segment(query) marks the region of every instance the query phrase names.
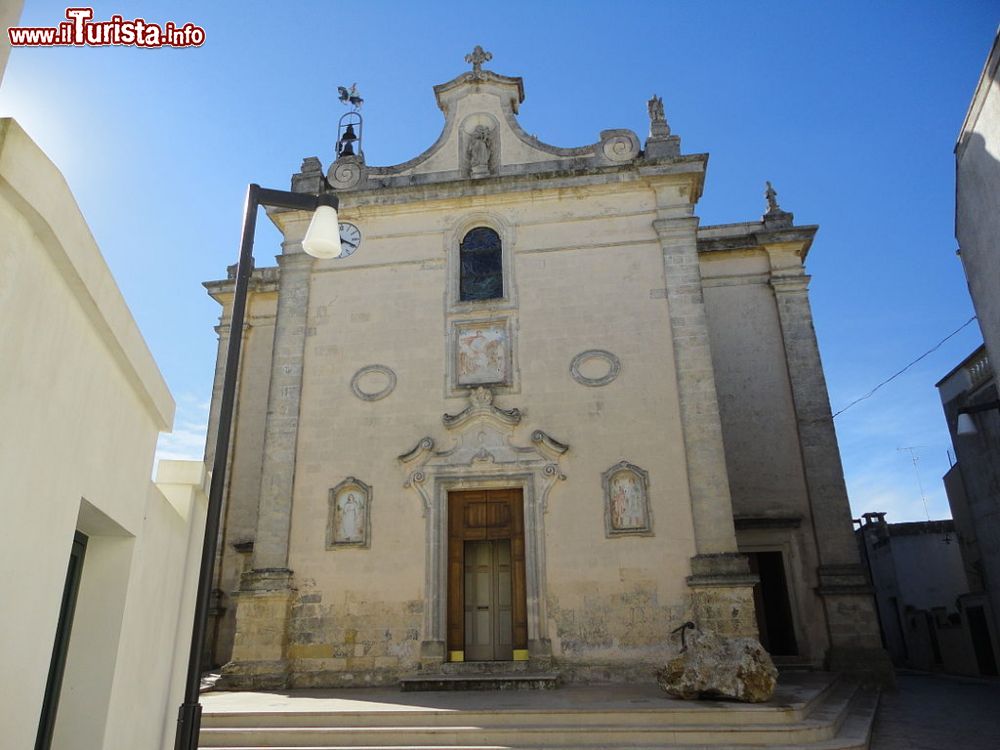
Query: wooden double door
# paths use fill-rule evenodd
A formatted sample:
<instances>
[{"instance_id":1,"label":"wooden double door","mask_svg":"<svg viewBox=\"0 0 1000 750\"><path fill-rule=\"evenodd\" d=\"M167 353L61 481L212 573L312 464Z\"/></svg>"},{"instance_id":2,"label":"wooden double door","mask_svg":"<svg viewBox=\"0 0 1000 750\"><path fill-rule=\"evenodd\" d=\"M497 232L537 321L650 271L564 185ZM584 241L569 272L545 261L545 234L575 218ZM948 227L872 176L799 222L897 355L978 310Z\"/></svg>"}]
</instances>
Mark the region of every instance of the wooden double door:
<instances>
[{"instance_id":1,"label":"wooden double door","mask_svg":"<svg viewBox=\"0 0 1000 750\"><path fill-rule=\"evenodd\" d=\"M449 492L448 541L448 618L447 631L449 658L453 661L523 660L527 658L527 625L522 491L517 489L463 491Z\"/></svg>"}]
</instances>

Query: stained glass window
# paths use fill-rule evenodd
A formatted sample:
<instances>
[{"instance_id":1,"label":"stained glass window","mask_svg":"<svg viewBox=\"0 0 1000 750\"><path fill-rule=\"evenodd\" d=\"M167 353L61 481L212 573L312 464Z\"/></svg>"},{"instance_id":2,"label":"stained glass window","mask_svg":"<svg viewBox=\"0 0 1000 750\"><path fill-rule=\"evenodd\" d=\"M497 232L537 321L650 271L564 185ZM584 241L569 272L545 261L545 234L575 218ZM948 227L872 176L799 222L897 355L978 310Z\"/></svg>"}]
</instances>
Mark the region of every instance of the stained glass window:
<instances>
[{"instance_id":1,"label":"stained glass window","mask_svg":"<svg viewBox=\"0 0 1000 750\"><path fill-rule=\"evenodd\" d=\"M479 227L468 232L460 244L460 266L461 270L460 289L460 300L468 301L503 298L502 263L501 241L497 233L492 229L485 227Z\"/></svg>"}]
</instances>

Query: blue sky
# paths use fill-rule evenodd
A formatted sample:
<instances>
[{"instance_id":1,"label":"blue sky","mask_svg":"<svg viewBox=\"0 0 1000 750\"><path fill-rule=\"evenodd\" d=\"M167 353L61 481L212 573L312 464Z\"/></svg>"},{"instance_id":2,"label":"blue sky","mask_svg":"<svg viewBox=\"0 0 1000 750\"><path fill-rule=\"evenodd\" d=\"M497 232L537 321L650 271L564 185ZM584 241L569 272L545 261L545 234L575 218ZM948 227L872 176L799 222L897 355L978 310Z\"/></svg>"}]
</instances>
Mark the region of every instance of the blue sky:
<instances>
[{"instance_id":1,"label":"blue sky","mask_svg":"<svg viewBox=\"0 0 1000 750\"><path fill-rule=\"evenodd\" d=\"M365 154L370 165L392 164L410 159L435 141L443 121L430 89L467 69L463 56L479 43L495 55L489 69L524 78L526 95L519 120L527 131L559 147L593 143L602 129L627 127L646 137L646 98L657 92L685 153L710 152L706 190L697 212L705 224L757 219L763 211L763 182L770 179L797 222L821 227L809 259L815 320L835 412L923 353L973 315L953 236L954 142L1000 18L1000 3L986 2L505 2L501 4L369 2L127 2L94 4L97 21L118 15L204 26L207 42L198 49L62 48L13 50L0 94L0 115L16 117L62 169L179 405L176 432L160 441L163 455L200 457L214 362L218 309L200 282L221 277L237 255L243 197L249 181L284 189L306 155L330 162L340 106L335 86L357 82L365 98ZM950 446L934 383L980 343L973 324L891 384L836 419L854 513L886 509L892 522L926 518L909 447L914 447L931 517L949 516L941 481ZM65 3L27 0L20 24L53 26L64 19ZM255 250L260 266L278 252L278 234L261 226Z\"/></svg>"}]
</instances>

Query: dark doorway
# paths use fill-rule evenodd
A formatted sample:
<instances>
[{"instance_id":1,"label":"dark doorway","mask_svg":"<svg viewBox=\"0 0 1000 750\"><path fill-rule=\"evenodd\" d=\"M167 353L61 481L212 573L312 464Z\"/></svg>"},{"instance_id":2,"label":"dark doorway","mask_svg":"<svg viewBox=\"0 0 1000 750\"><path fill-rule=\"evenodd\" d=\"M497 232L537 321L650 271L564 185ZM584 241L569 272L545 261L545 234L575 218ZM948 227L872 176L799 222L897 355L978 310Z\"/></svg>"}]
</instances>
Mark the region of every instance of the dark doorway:
<instances>
[{"instance_id":1,"label":"dark doorway","mask_svg":"<svg viewBox=\"0 0 1000 750\"><path fill-rule=\"evenodd\" d=\"M981 675L988 676L996 676L998 673L995 655L983 607L979 606L965 609L978 668Z\"/></svg>"},{"instance_id":2,"label":"dark doorway","mask_svg":"<svg viewBox=\"0 0 1000 750\"><path fill-rule=\"evenodd\" d=\"M499 661L527 659L527 625L522 492L518 489L449 492L449 515L447 633L449 661Z\"/></svg>"},{"instance_id":3,"label":"dark doorway","mask_svg":"<svg viewBox=\"0 0 1000 750\"><path fill-rule=\"evenodd\" d=\"M464 599L465 619L465 638L464 659L474 661L511 660L513 655L511 603L512 599L510 539L466 541L464 545L465 567Z\"/></svg>"},{"instance_id":4,"label":"dark doorway","mask_svg":"<svg viewBox=\"0 0 1000 750\"><path fill-rule=\"evenodd\" d=\"M76 532L72 546L62 597L58 622L36 739L35 750L49 750L52 739L70 636L88 538L80 532Z\"/></svg>"},{"instance_id":5,"label":"dark doorway","mask_svg":"<svg viewBox=\"0 0 1000 750\"><path fill-rule=\"evenodd\" d=\"M776 656L798 656L798 650L795 636L782 553L778 551L748 553L751 572L759 576L760 582L754 586L754 595L757 620L761 643L770 654Z\"/></svg>"}]
</instances>

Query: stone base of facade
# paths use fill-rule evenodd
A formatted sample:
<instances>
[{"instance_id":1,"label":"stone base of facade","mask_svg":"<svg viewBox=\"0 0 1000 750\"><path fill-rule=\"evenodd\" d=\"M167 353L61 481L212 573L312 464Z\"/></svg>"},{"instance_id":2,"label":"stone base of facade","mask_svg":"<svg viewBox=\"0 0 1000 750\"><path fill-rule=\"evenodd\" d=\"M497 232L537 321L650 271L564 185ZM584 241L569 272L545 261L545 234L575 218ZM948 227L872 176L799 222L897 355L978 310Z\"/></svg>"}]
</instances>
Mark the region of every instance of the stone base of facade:
<instances>
[{"instance_id":1,"label":"stone base of facade","mask_svg":"<svg viewBox=\"0 0 1000 750\"><path fill-rule=\"evenodd\" d=\"M721 553L708 555L697 555L691 559L692 575L687 578L691 620L698 629L710 630L729 636L758 638L753 588L760 578L750 573L747 557L739 553Z\"/></svg>"},{"instance_id":2,"label":"stone base of facade","mask_svg":"<svg viewBox=\"0 0 1000 750\"><path fill-rule=\"evenodd\" d=\"M217 688L225 690L274 690L285 689L291 686L290 664L285 659L277 661L250 661L240 662L232 661L223 666L222 675L217 684Z\"/></svg>"},{"instance_id":3,"label":"stone base of facade","mask_svg":"<svg viewBox=\"0 0 1000 750\"><path fill-rule=\"evenodd\" d=\"M274 689L288 687L291 669L288 654L288 627L292 604L297 592L292 586L292 572L285 569L251 570L241 578L241 589L234 597L236 605L236 630L231 661L224 666L220 686L229 689Z\"/></svg>"},{"instance_id":4,"label":"stone base of facade","mask_svg":"<svg viewBox=\"0 0 1000 750\"><path fill-rule=\"evenodd\" d=\"M895 676L890 657L882 645L873 593L862 565L820 566L818 571L820 583L818 592L824 601L832 644L827 653L825 666L828 670L848 673L885 687L895 686Z\"/></svg>"},{"instance_id":5,"label":"stone base of facade","mask_svg":"<svg viewBox=\"0 0 1000 750\"><path fill-rule=\"evenodd\" d=\"M310 688L358 688L378 686L387 686L396 687L403 673L399 668L329 669L319 665L310 665L306 659L305 663L295 661L291 662L291 672L288 679L287 687L295 689Z\"/></svg>"},{"instance_id":6,"label":"stone base of facade","mask_svg":"<svg viewBox=\"0 0 1000 750\"><path fill-rule=\"evenodd\" d=\"M430 670L439 669L441 665L447 661L447 654L446 643L443 641L426 640L421 642L420 649L420 669L425 669Z\"/></svg>"}]
</instances>

